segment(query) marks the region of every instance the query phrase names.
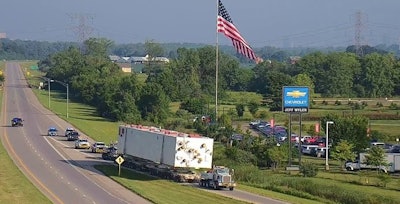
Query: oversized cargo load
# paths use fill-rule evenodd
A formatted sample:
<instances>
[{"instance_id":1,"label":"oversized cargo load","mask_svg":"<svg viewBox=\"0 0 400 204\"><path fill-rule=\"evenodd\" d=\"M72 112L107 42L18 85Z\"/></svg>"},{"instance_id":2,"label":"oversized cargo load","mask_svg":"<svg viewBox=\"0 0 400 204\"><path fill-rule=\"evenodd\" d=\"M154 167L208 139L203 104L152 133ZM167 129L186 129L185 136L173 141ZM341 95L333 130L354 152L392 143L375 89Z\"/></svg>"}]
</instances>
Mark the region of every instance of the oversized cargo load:
<instances>
[{"instance_id":1,"label":"oversized cargo load","mask_svg":"<svg viewBox=\"0 0 400 204\"><path fill-rule=\"evenodd\" d=\"M124 155L131 156L174 167L201 168L212 168L213 139L195 134L189 134L153 127L137 125L119 125L118 148L119 153Z\"/></svg>"}]
</instances>

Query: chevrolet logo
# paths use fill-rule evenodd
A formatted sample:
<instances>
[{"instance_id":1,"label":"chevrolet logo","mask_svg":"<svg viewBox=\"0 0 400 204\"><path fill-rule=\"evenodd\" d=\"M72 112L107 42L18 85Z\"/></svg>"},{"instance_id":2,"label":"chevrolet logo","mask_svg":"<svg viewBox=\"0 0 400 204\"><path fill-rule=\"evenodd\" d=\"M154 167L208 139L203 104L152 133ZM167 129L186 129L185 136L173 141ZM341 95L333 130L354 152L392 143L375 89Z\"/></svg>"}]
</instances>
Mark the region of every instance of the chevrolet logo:
<instances>
[{"instance_id":1,"label":"chevrolet logo","mask_svg":"<svg viewBox=\"0 0 400 204\"><path fill-rule=\"evenodd\" d=\"M291 92L287 92L287 96L290 96L294 98L304 97L306 94L306 92L301 92L297 90Z\"/></svg>"}]
</instances>

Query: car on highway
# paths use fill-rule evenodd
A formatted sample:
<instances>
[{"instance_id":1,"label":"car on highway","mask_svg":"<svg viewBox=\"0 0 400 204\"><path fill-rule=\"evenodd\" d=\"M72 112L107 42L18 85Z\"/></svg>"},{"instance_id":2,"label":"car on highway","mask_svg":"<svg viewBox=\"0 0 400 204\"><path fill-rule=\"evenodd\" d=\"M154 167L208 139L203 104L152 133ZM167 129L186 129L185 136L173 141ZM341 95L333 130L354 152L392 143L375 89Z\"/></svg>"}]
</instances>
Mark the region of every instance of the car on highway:
<instances>
[{"instance_id":1,"label":"car on highway","mask_svg":"<svg viewBox=\"0 0 400 204\"><path fill-rule=\"evenodd\" d=\"M79 139L80 134L76 131L72 131L68 133L67 137L67 141L74 141Z\"/></svg>"},{"instance_id":2,"label":"car on highway","mask_svg":"<svg viewBox=\"0 0 400 204\"><path fill-rule=\"evenodd\" d=\"M23 121L25 121L21 118L16 117L12 119L11 122L11 126L14 127L23 126Z\"/></svg>"},{"instance_id":3,"label":"car on highway","mask_svg":"<svg viewBox=\"0 0 400 204\"><path fill-rule=\"evenodd\" d=\"M77 139L75 142L75 149L88 149L90 148L90 144L88 140L86 139Z\"/></svg>"},{"instance_id":4,"label":"car on highway","mask_svg":"<svg viewBox=\"0 0 400 204\"><path fill-rule=\"evenodd\" d=\"M69 128L66 128L65 135L67 137L69 133L75 131L75 129L71 127L67 127Z\"/></svg>"},{"instance_id":5,"label":"car on highway","mask_svg":"<svg viewBox=\"0 0 400 204\"><path fill-rule=\"evenodd\" d=\"M58 134L58 130L54 127L50 127L48 130L48 136L57 136Z\"/></svg>"},{"instance_id":6,"label":"car on highway","mask_svg":"<svg viewBox=\"0 0 400 204\"><path fill-rule=\"evenodd\" d=\"M91 146L91 152L94 153L103 153L107 148L107 147L104 142L94 142Z\"/></svg>"}]
</instances>

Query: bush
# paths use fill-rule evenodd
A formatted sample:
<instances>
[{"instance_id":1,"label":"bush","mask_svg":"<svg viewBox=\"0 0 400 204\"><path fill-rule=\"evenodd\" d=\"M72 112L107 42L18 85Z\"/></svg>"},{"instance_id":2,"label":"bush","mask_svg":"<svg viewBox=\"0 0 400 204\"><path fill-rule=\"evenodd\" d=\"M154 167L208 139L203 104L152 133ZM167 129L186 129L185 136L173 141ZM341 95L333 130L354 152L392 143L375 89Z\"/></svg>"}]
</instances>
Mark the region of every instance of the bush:
<instances>
[{"instance_id":1,"label":"bush","mask_svg":"<svg viewBox=\"0 0 400 204\"><path fill-rule=\"evenodd\" d=\"M391 176L386 174L381 174L377 177L381 180L380 181L378 185L379 186L386 187L387 185L391 180Z\"/></svg>"},{"instance_id":2,"label":"bush","mask_svg":"<svg viewBox=\"0 0 400 204\"><path fill-rule=\"evenodd\" d=\"M303 177L314 177L316 176L318 172L318 168L315 164L308 162L303 162L300 167L300 173L303 174Z\"/></svg>"},{"instance_id":3,"label":"bush","mask_svg":"<svg viewBox=\"0 0 400 204\"><path fill-rule=\"evenodd\" d=\"M392 102L389 107L390 109L395 110L399 109L397 104L393 102Z\"/></svg>"},{"instance_id":4,"label":"bush","mask_svg":"<svg viewBox=\"0 0 400 204\"><path fill-rule=\"evenodd\" d=\"M335 101L335 105L342 105L341 101L337 100Z\"/></svg>"},{"instance_id":5,"label":"bush","mask_svg":"<svg viewBox=\"0 0 400 204\"><path fill-rule=\"evenodd\" d=\"M357 103L353 103L353 108L356 110L361 110L365 108L366 107L361 104L362 103L355 102Z\"/></svg>"}]
</instances>

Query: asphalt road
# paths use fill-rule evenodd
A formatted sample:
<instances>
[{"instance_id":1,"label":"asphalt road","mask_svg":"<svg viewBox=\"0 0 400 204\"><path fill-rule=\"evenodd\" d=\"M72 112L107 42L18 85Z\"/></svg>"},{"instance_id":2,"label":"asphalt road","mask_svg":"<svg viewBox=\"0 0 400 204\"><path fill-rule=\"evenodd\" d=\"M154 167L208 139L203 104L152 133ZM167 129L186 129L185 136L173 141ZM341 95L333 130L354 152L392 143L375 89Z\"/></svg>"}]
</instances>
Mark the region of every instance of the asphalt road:
<instances>
[{"instance_id":1,"label":"asphalt road","mask_svg":"<svg viewBox=\"0 0 400 204\"><path fill-rule=\"evenodd\" d=\"M94 163L105 162L88 153L81 153L81 150L76 150L72 148L73 142L64 141L66 138L45 136L50 126L55 126L63 130L70 125L43 107L37 100L32 91L29 87L18 64L14 63L7 63L5 73L6 79L4 89L5 91L2 110L3 114L1 120L3 129L1 138L4 145L10 154L14 162L31 181L54 203L77 203L82 204L87 203L96 204L105 203L103 204L134 203L151 203L117 184L110 179L100 174L91 165ZM24 120L24 127L11 127L10 121L14 117L22 117Z\"/></svg>"},{"instance_id":2,"label":"asphalt road","mask_svg":"<svg viewBox=\"0 0 400 204\"><path fill-rule=\"evenodd\" d=\"M72 126L42 106L28 86L21 70L17 63L7 63L5 73L6 79L4 89L5 93L3 102L1 123L3 129L1 137L3 144L16 164L32 182L36 186L54 203L75 203L83 204L88 203L97 204L104 203L108 204L129 203L142 204L150 202L133 193L102 174L92 167L95 164L111 162L102 160L99 154L90 153L90 150L75 150L73 142L67 141L65 137L59 136L51 137L46 135L49 127L53 126L61 130L58 134L63 134L65 129ZM200 188L203 190L251 203L260 204L281 204L286 202L284 202L238 190L231 191L227 190L216 190ZM11 127L10 122L13 117L22 117L24 120L24 127ZM87 137L89 141L94 142L90 138L82 134L82 136ZM194 187L198 188L197 183Z\"/></svg>"}]
</instances>

